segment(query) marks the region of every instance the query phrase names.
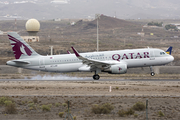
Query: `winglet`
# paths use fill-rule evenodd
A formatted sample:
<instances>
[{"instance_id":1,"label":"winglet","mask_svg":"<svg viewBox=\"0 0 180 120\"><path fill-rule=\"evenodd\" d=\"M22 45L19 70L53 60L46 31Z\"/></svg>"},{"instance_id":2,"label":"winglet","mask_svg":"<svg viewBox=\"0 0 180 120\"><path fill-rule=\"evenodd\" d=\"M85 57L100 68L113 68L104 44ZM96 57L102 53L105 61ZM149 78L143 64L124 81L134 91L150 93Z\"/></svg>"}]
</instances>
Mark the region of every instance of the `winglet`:
<instances>
[{"instance_id":1,"label":"winglet","mask_svg":"<svg viewBox=\"0 0 180 120\"><path fill-rule=\"evenodd\" d=\"M166 51L167 54L171 55L172 50L172 46L170 46Z\"/></svg>"},{"instance_id":2,"label":"winglet","mask_svg":"<svg viewBox=\"0 0 180 120\"><path fill-rule=\"evenodd\" d=\"M71 52L67 51L68 54L71 54Z\"/></svg>"},{"instance_id":3,"label":"winglet","mask_svg":"<svg viewBox=\"0 0 180 120\"><path fill-rule=\"evenodd\" d=\"M76 56L76 57L80 57L79 53L78 52L74 47L71 47Z\"/></svg>"}]
</instances>

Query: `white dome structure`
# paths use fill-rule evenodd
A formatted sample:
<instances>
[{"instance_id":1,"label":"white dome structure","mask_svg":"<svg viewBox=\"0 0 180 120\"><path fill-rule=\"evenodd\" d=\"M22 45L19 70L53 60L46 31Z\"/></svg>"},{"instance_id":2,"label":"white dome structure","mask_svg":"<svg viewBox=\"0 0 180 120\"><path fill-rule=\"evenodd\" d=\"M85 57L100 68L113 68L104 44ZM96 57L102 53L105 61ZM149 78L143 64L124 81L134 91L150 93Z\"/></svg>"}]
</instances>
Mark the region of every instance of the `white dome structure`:
<instances>
[{"instance_id":1,"label":"white dome structure","mask_svg":"<svg viewBox=\"0 0 180 120\"><path fill-rule=\"evenodd\" d=\"M38 20L34 19L29 19L26 23L26 29L30 36L35 36L39 30L40 28L40 24Z\"/></svg>"}]
</instances>

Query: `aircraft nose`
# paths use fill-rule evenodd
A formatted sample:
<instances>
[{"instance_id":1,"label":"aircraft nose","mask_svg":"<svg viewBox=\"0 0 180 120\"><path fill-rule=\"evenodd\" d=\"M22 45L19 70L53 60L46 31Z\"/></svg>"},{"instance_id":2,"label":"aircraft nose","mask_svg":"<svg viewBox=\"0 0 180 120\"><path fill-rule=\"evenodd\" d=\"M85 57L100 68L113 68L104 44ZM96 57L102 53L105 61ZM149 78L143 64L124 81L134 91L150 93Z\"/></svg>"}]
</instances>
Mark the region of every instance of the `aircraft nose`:
<instances>
[{"instance_id":1,"label":"aircraft nose","mask_svg":"<svg viewBox=\"0 0 180 120\"><path fill-rule=\"evenodd\" d=\"M172 61L174 60L174 57L172 56L170 56L169 60Z\"/></svg>"}]
</instances>

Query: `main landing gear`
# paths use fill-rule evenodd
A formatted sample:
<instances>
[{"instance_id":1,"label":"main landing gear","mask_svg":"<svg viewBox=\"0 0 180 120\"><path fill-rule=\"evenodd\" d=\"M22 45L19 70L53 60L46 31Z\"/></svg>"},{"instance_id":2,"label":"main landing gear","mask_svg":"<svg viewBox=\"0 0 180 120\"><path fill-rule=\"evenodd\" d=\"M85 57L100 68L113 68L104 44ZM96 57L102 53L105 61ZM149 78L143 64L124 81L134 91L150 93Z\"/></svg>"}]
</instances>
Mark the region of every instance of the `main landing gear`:
<instances>
[{"instance_id":1,"label":"main landing gear","mask_svg":"<svg viewBox=\"0 0 180 120\"><path fill-rule=\"evenodd\" d=\"M150 65L151 75L152 76L156 75L155 74L153 71L152 65L151 67Z\"/></svg>"},{"instance_id":2,"label":"main landing gear","mask_svg":"<svg viewBox=\"0 0 180 120\"><path fill-rule=\"evenodd\" d=\"M94 73L93 78L95 80L99 80L100 78L101 77L97 74L101 72L101 69L97 68L95 71L95 75Z\"/></svg>"}]
</instances>

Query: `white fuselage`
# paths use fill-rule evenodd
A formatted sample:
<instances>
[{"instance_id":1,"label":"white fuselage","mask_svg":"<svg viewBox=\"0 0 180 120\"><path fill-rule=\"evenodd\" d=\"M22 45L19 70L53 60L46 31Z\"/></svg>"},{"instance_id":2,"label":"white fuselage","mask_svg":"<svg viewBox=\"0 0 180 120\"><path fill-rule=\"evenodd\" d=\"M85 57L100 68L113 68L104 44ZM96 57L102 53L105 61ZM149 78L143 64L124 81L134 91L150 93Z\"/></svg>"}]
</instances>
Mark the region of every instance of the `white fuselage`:
<instances>
[{"instance_id":1,"label":"white fuselage","mask_svg":"<svg viewBox=\"0 0 180 120\"><path fill-rule=\"evenodd\" d=\"M164 51L160 49L146 48L144 49L135 49L125 50L111 51L97 52L81 53L80 55L86 58L100 61L104 61L115 64L127 64L127 68L152 66L163 65L172 62L174 59L174 57L165 53ZM38 56L29 58L25 58L21 59L21 61L25 61L29 63L30 64L24 64L11 61L8 61L7 64L13 66L20 67L28 69L45 71L50 72L70 72L87 71L91 71L91 70L87 65L82 63L82 61L77 58L75 54L64 54L66 55L62 55L42 56ZM86 69L81 69L79 68L83 68L84 65Z\"/></svg>"}]
</instances>

